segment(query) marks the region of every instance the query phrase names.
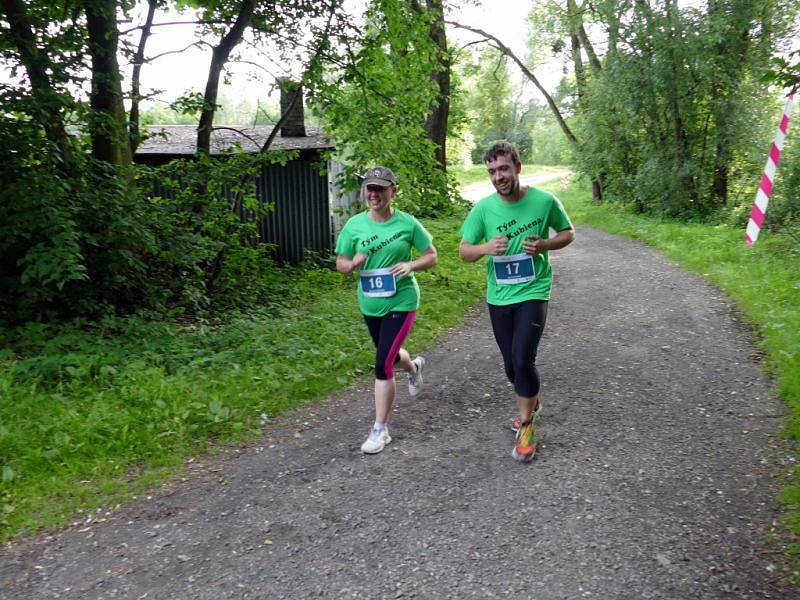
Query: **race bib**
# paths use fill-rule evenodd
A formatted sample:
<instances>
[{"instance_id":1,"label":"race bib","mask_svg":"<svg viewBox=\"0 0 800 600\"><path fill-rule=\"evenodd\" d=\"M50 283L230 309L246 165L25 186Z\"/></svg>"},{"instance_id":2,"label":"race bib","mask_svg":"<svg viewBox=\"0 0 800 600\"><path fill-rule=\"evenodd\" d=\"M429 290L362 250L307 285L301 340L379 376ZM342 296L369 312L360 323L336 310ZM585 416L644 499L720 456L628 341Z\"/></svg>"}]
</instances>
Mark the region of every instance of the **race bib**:
<instances>
[{"instance_id":1,"label":"race bib","mask_svg":"<svg viewBox=\"0 0 800 600\"><path fill-rule=\"evenodd\" d=\"M396 292L396 284L395 275L390 272L389 269L375 269L373 270L365 270L360 272L360 284L363 295L367 297L388 297L393 296Z\"/></svg>"},{"instance_id":2,"label":"race bib","mask_svg":"<svg viewBox=\"0 0 800 600\"><path fill-rule=\"evenodd\" d=\"M509 256L493 256L493 265L497 284L506 285L512 285L531 281L535 279L535 274L532 256L523 253Z\"/></svg>"}]
</instances>

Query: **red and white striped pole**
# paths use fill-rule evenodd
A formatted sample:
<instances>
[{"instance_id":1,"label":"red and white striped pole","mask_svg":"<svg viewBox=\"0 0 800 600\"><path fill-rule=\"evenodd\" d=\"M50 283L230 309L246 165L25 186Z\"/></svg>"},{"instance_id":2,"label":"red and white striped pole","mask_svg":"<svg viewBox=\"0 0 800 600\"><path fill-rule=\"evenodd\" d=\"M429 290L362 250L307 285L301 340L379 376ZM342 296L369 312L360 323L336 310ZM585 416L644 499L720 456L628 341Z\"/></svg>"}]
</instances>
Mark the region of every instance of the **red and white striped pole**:
<instances>
[{"instance_id":1,"label":"red and white striped pole","mask_svg":"<svg viewBox=\"0 0 800 600\"><path fill-rule=\"evenodd\" d=\"M765 215L772 190L773 183L780 157L794 104L794 96L790 95L787 102L769 155L766 164L756 195L755 200L746 229L745 239L748 245L752 246L757 240Z\"/></svg>"}]
</instances>

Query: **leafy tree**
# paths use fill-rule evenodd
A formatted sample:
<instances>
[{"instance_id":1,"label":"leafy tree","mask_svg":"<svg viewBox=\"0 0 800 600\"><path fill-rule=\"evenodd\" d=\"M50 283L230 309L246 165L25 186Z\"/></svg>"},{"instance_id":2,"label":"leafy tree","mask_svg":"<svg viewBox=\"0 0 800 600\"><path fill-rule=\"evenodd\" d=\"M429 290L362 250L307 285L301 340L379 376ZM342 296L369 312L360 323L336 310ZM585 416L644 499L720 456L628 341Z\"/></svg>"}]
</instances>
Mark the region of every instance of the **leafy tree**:
<instances>
[{"instance_id":1,"label":"leafy tree","mask_svg":"<svg viewBox=\"0 0 800 600\"><path fill-rule=\"evenodd\" d=\"M524 155L527 161L535 164L556 165L566 165L574 163L573 147L563 135L547 107L531 99L525 108L525 112L520 126L530 134L530 148Z\"/></svg>"},{"instance_id":2,"label":"leafy tree","mask_svg":"<svg viewBox=\"0 0 800 600\"><path fill-rule=\"evenodd\" d=\"M765 219L765 226L770 229L788 232L796 239L800 239L800 134L798 134L795 109L795 118L790 123L790 129L784 141L784 146L776 176L771 203ZM772 58L771 67L764 76L764 82L774 84L788 91L788 95L795 95L800 87L800 50L794 50L782 56ZM738 214L743 225L749 213L746 203ZM782 113L783 105L778 107Z\"/></svg>"},{"instance_id":3,"label":"leafy tree","mask_svg":"<svg viewBox=\"0 0 800 600\"><path fill-rule=\"evenodd\" d=\"M436 87L436 95L430 104L429 112L425 124L425 129L428 137L435 146L436 159L441 170L446 172L447 166L447 157L446 148L451 90L451 65L452 59L448 49L447 39L444 20L444 8L442 0L426 0L425 9L418 1L412 0L412 7L421 15L428 20L428 28L430 40L437 50L435 54L435 63L431 65L430 78Z\"/></svg>"},{"instance_id":4,"label":"leafy tree","mask_svg":"<svg viewBox=\"0 0 800 600\"><path fill-rule=\"evenodd\" d=\"M537 89L545 99L547 105L561 131L573 149L577 153L580 143L573 130L572 126L568 123L563 110L549 92L543 86L531 68L504 43L497 37L479 28L455 22L447 21L452 25L481 36L481 41L496 49L505 57L513 61L525 76ZM595 199L599 200L601 196L601 184L597 175L591 174L592 184Z\"/></svg>"},{"instance_id":5,"label":"leafy tree","mask_svg":"<svg viewBox=\"0 0 800 600\"><path fill-rule=\"evenodd\" d=\"M486 148L495 140L508 138L513 128L513 103L511 98L513 90L508 70L506 57L491 48L479 52L474 63L467 63L463 68L465 83L469 92L464 101L470 124L470 129L475 142L472 152L472 163L480 164Z\"/></svg>"},{"instance_id":6,"label":"leafy tree","mask_svg":"<svg viewBox=\"0 0 800 600\"><path fill-rule=\"evenodd\" d=\"M428 136L425 127L431 106L436 104L441 87L430 77L440 63L441 46L431 37L430 16L409 0L374 0L364 15L365 25L361 37L334 40L304 79L312 108L324 116L327 131L333 136L345 165L343 184L351 188L358 186L358 175L373 164L386 164L398 173L400 187L398 205L410 208L420 217L452 211L456 185L442 169L435 169L437 146Z\"/></svg>"},{"instance_id":7,"label":"leafy tree","mask_svg":"<svg viewBox=\"0 0 800 600\"><path fill-rule=\"evenodd\" d=\"M441 6L432 0L423 6L409 0L378 0L369 7L367 28L357 28L341 9L341 1L287 0L262 4L248 0L194 1L181 4L201 9L200 20L186 23L207 39L216 39L205 92L187 97L179 103L199 115L198 161L178 163L159 174L176 183L171 194L148 197L153 175L131 166L131 155L141 139L139 106L144 65L152 61L145 46L159 11L168 6L164 0L148 0L136 43L121 43L118 22L134 5L113 0L83 0L78 3L1 0L0 51L17 80L0 88L0 155L1 159L0 246L2 253L0 315L16 320L131 310L206 310L221 300L242 301L252 286L269 280L265 247L253 248L251 226L239 222L219 190L235 190L235 206L259 214L251 205L251 176L263 161L285 160L284 156L271 153L249 158L231 155L219 162L206 157L224 67L242 39L278 53L287 62L299 57L303 71L302 80L351 162L350 176L376 161L389 164L403 176L404 202L428 214L452 209L450 184L444 171L432 169L438 147L426 135L425 124L433 108L442 106L447 90L434 84L446 60L436 29ZM126 59L134 63L130 90L123 89L122 69ZM125 114L123 101L127 92L131 102L131 114Z\"/></svg>"},{"instance_id":8,"label":"leafy tree","mask_svg":"<svg viewBox=\"0 0 800 600\"><path fill-rule=\"evenodd\" d=\"M127 298L145 267L135 247L140 239L147 237L142 225L140 205L131 181L130 156L116 56L116 15L111 2L91 1L74 5L9 0L1 6L9 27L0 32L4 57L18 81L4 86L0 98L0 142L3 154L0 214L4 255L2 307L17 318L34 316L42 318L54 313L103 310L115 298ZM91 60L89 104L80 94L86 60ZM89 144L81 137L67 134L68 125L89 136Z\"/></svg>"},{"instance_id":9,"label":"leafy tree","mask_svg":"<svg viewBox=\"0 0 800 600\"><path fill-rule=\"evenodd\" d=\"M42 128L50 142L55 145L61 155L62 169L73 174L76 170L73 147L66 130L65 112L74 103L64 85L76 65L70 61L54 60L44 50L43 29L51 24L48 11L41 6L31 7L36 10L29 11L27 5L20 0L3 0L2 6L5 19L10 26L3 30L5 39L3 43L4 58L11 59L12 76L22 76L19 70L24 70L29 88L29 95L20 94L14 87L6 87L4 94L10 108L22 115L27 114ZM77 35L68 24L59 24L51 43L50 47L70 47L71 38Z\"/></svg>"},{"instance_id":10,"label":"leafy tree","mask_svg":"<svg viewBox=\"0 0 800 600\"><path fill-rule=\"evenodd\" d=\"M758 162L753 155L753 141L766 137L765 105L760 100L766 93L760 78L778 41L786 34L792 9L780 0L761 0L757 2L709 2L705 8L690 6L683 9L671 0L659 6L641 1L629 2L608 0L595 3L593 17L607 25L609 49L602 62L602 67L587 84L578 126L583 143L579 155L584 171L606 173L606 187L616 198L632 198L641 210L693 217L709 216L734 205L743 188L757 176Z\"/></svg>"}]
</instances>

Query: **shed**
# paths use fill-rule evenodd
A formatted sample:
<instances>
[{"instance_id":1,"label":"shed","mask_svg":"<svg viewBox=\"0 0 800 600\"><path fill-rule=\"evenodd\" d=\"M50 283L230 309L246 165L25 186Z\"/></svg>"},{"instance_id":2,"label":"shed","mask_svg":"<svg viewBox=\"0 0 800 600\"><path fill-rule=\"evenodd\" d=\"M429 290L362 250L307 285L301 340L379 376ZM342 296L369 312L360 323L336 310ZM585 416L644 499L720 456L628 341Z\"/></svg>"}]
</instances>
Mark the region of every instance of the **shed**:
<instances>
[{"instance_id":1,"label":"shed","mask_svg":"<svg viewBox=\"0 0 800 600\"><path fill-rule=\"evenodd\" d=\"M357 194L343 194L335 183L336 176L341 170L341 164L324 159L323 152L333 148L321 128L304 126L301 121L300 128L285 129L273 139L271 149L298 150L299 156L284 165L266 165L256 180L256 194L259 199L273 203L276 209L258 224L260 241L277 245L276 256L279 260L296 264L303 260L306 249L325 254L333 251L335 234L341 226L341 215L348 212ZM189 158L195 155L197 130L196 125L154 125L148 127L149 136L138 148L134 158L137 163L153 166L163 165L174 159ZM211 138L211 156L221 156L238 143L245 152L258 152L272 131L273 125L263 125L248 127L215 125ZM319 165L324 161L324 174L320 173Z\"/></svg>"}]
</instances>

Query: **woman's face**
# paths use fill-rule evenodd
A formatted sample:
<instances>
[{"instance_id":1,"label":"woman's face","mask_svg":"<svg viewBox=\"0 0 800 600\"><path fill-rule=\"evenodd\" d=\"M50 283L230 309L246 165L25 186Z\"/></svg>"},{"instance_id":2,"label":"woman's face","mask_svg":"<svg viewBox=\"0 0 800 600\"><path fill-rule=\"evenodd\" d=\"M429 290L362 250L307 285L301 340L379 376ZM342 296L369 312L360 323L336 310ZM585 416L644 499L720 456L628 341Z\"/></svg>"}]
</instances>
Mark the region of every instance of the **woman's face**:
<instances>
[{"instance_id":1,"label":"woman's face","mask_svg":"<svg viewBox=\"0 0 800 600\"><path fill-rule=\"evenodd\" d=\"M365 195L368 207L374 212L380 214L384 214L389 210L390 204L396 190L396 186L388 186L384 187L378 185L370 184L365 186Z\"/></svg>"}]
</instances>

